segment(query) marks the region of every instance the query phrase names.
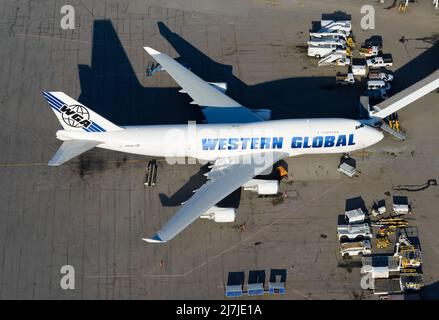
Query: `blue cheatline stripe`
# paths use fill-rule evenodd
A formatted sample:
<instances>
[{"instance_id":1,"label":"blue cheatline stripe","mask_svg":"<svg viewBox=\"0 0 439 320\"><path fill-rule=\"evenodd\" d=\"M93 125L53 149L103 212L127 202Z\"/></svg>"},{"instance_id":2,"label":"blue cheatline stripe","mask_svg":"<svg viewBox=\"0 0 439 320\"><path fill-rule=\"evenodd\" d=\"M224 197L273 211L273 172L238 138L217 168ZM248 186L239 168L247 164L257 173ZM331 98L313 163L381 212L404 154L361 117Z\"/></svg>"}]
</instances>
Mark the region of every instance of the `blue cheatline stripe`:
<instances>
[{"instance_id":1,"label":"blue cheatline stripe","mask_svg":"<svg viewBox=\"0 0 439 320\"><path fill-rule=\"evenodd\" d=\"M65 103L53 95L48 92L43 92L43 94L46 99L51 107L55 109L56 111L60 112L60 109ZM90 132L105 132L106 130L97 124L93 121L92 121L91 125L87 128L82 127L85 131Z\"/></svg>"},{"instance_id":2,"label":"blue cheatline stripe","mask_svg":"<svg viewBox=\"0 0 439 320\"><path fill-rule=\"evenodd\" d=\"M44 93L44 97L47 99L52 101L58 105L59 104L60 104L58 101L54 99L50 96L48 94Z\"/></svg>"},{"instance_id":3,"label":"blue cheatline stripe","mask_svg":"<svg viewBox=\"0 0 439 320\"><path fill-rule=\"evenodd\" d=\"M60 103L54 101L50 98L46 97L46 100L50 103L55 106L59 109L60 109L62 105L58 104Z\"/></svg>"},{"instance_id":4,"label":"blue cheatline stripe","mask_svg":"<svg viewBox=\"0 0 439 320\"><path fill-rule=\"evenodd\" d=\"M100 131L95 125L93 121L92 123L89 127L89 128L93 127L91 128L95 129L96 132L100 132Z\"/></svg>"},{"instance_id":5,"label":"blue cheatline stripe","mask_svg":"<svg viewBox=\"0 0 439 320\"><path fill-rule=\"evenodd\" d=\"M65 103L52 94L48 92L46 92L48 96L49 96L54 100L61 104L61 105L65 104Z\"/></svg>"},{"instance_id":6,"label":"blue cheatline stripe","mask_svg":"<svg viewBox=\"0 0 439 320\"><path fill-rule=\"evenodd\" d=\"M50 99L56 103L61 105L63 104L62 101L61 101L52 95L48 93L44 92L46 93L43 93L46 98Z\"/></svg>"},{"instance_id":7,"label":"blue cheatline stripe","mask_svg":"<svg viewBox=\"0 0 439 320\"><path fill-rule=\"evenodd\" d=\"M51 106L53 110L59 113L61 112L56 108L52 106Z\"/></svg>"},{"instance_id":8,"label":"blue cheatline stripe","mask_svg":"<svg viewBox=\"0 0 439 320\"><path fill-rule=\"evenodd\" d=\"M58 111L59 111L59 107L51 102L52 101L48 101L49 105L53 108L54 108Z\"/></svg>"},{"instance_id":9,"label":"blue cheatline stripe","mask_svg":"<svg viewBox=\"0 0 439 320\"><path fill-rule=\"evenodd\" d=\"M104 131L105 133L106 130L97 124L93 122L94 127L95 126L102 131Z\"/></svg>"}]
</instances>

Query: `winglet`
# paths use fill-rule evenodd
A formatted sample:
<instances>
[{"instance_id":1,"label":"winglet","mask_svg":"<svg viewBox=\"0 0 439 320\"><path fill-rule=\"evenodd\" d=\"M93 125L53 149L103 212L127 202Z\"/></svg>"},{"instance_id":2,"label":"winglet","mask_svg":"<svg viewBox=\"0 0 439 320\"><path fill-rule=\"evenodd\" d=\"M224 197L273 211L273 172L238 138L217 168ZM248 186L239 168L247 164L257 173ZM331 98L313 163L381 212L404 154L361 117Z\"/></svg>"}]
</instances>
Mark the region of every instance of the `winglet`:
<instances>
[{"instance_id":1,"label":"winglet","mask_svg":"<svg viewBox=\"0 0 439 320\"><path fill-rule=\"evenodd\" d=\"M144 47L144 48L149 54L153 56L154 55L162 54L160 52L152 48L148 47Z\"/></svg>"},{"instance_id":2,"label":"winglet","mask_svg":"<svg viewBox=\"0 0 439 320\"><path fill-rule=\"evenodd\" d=\"M163 243L167 241L163 241L157 234L155 235L154 236L154 237L150 239L151 238L142 238L142 240L147 242L150 243Z\"/></svg>"}]
</instances>

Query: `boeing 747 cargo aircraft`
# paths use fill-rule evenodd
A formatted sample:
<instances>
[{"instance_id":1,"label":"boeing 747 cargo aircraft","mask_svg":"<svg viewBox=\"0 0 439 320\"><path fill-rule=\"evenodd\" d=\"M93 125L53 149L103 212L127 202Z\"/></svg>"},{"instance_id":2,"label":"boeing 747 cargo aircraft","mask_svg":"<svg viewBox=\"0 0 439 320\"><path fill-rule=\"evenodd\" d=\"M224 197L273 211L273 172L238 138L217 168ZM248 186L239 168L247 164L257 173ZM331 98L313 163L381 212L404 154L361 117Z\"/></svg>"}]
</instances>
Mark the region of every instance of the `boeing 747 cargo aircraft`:
<instances>
[{"instance_id":1,"label":"boeing 747 cargo aircraft","mask_svg":"<svg viewBox=\"0 0 439 320\"><path fill-rule=\"evenodd\" d=\"M180 92L187 93L193 100L192 104L199 104L206 119L206 124L137 126L119 126L107 120L62 92L43 92L44 96L64 128L56 133L57 138L64 141L60 148L49 162L50 166L57 166L95 147L128 153L158 157L189 157L211 162L211 170L207 175L208 181L200 188L152 238L143 240L152 243L168 242L198 218L210 213L217 222L232 222L236 216L233 209L215 207L217 203L242 186L253 187L260 194L273 194L278 192L278 181L262 180L254 178L272 168L273 164L284 158L307 154L346 153L369 147L382 139L381 120L439 87L439 70L417 83L377 105L373 106L369 119L359 120L329 118L311 119L270 120L265 111L248 109L226 95L223 84L206 82L170 57L151 48L143 48L171 75L181 88Z\"/></svg>"}]
</instances>

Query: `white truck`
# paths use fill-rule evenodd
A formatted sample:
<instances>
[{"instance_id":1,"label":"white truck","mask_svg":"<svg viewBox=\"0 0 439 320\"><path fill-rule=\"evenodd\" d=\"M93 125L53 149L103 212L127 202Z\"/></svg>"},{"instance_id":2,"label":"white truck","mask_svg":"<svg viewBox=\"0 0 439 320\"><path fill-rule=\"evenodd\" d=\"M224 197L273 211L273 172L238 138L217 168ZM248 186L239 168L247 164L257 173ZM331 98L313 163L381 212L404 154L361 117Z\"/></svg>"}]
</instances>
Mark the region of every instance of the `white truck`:
<instances>
[{"instance_id":1,"label":"white truck","mask_svg":"<svg viewBox=\"0 0 439 320\"><path fill-rule=\"evenodd\" d=\"M308 48L308 53L307 51L308 56L314 57L320 59L320 58L332 53L332 52L340 50L342 52L344 51L346 55L346 49L341 46L333 44L331 45L309 45Z\"/></svg>"},{"instance_id":2,"label":"white truck","mask_svg":"<svg viewBox=\"0 0 439 320\"><path fill-rule=\"evenodd\" d=\"M368 76L369 80L381 80L386 82L390 82L393 81L393 75L382 71L380 70L370 70Z\"/></svg>"},{"instance_id":3,"label":"white truck","mask_svg":"<svg viewBox=\"0 0 439 320\"><path fill-rule=\"evenodd\" d=\"M391 55L392 54L382 54L384 55L374 57L366 60L366 63L369 68L375 68L391 66L393 65L393 59Z\"/></svg>"},{"instance_id":4,"label":"white truck","mask_svg":"<svg viewBox=\"0 0 439 320\"><path fill-rule=\"evenodd\" d=\"M390 84L385 81L381 80L368 80L367 83L367 89L370 90L383 90L387 91L391 88Z\"/></svg>"},{"instance_id":5,"label":"white truck","mask_svg":"<svg viewBox=\"0 0 439 320\"><path fill-rule=\"evenodd\" d=\"M349 84L351 85L355 83L355 81L353 73L344 73L338 72L336 76L336 83L339 84Z\"/></svg>"},{"instance_id":6,"label":"white truck","mask_svg":"<svg viewBox=\"0 0 439 320\"><path fill-rule=\"evenodd\" d=\"M364 255L368 255L372 254L372 250L370 240L365 240L361 241L351 242L346 242L340 243L340 254L343 256L353 256Z\"/></svg>"},{"instance_id":7,"label":"white truck","mask_svg":"<svg viewBox=\"0 0 439 320\"><path fill-rule=\"evenodd\" d=\"M362 56L369 57L376 56L379 54L379 50L378 46L374 46L370 47L361 47L359 50L359 54Z\"/></svg>"},{"instance_id":8,"label":"white truck","mask_svg":"<svg viewBox=\"0 0 439 320\"><path fill-rule=\"evenodd\" d=\"M340 241L346 241L353 240L360 241L366 239L370 239L372 238L372 234L370 226L366 223L362 224L344 225L338 225L337 228L337 234Z\"/></svg>"},{"instance_id":9,"label":"white truck","mask_svg":"<svg viewBox=\"0 0 439 320\"><path fill-rule=\"evenodd\" d=\"M354 58L353 60L352 58L352 63L351 67L352 69L352 73L356 76L366 76L367 72L366 62L364 58Z\"/></svg>"}]
</instances>

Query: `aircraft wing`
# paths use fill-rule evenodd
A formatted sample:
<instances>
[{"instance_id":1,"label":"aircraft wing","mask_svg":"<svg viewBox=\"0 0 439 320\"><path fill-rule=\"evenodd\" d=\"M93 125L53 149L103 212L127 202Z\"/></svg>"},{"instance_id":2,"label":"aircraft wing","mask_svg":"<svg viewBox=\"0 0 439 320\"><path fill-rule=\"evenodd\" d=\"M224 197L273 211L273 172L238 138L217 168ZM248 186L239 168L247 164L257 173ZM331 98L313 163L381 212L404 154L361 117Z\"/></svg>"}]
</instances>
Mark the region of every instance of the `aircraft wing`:
<instances>
[{"instance_id":1,"label":"aircraft wing","mask_svg":"<svg viewBox=\"0 0 439 320\"><path fill-rule=\"evenodd\" d=\"M203 113L209 123L232 123L230 122L241 123L254 122L263 120L256 114L244 107L221 91L199 77L170 57L149 47L143 47L171 76L182 88L182 92L186 93L193 99L192 103L200 105Z\"/></svg>"},{"instance_id":2,"label":"aircraft wing","mask_svg":"<svg viewBox=\"0 0 439 320\"><path fill-rule=\"evenodd\" d=\"M208 210L234 191L239 188L249 180L261 173L278 161L288 156L286 153L277 152L260 154L256 157L249 157L247 161L242 161L242 158L221 158L216 161L211 170L207 175L208 181L200 188L193 195L177 212L154 237L150 239L144 238L143 240L152 243L160 243L168 241L173 238Z\"/></svg>"},{"instance_id":3,"label":"aircraft wing","mask_svg":"<svg viewBox=\"0 0 439 320\"><path fill-rule=\"evenodd\" d=\"M374 106L375 112L371 113L372 117L384 118L397 111L439 87L439 69L430 75L407 88L386 100Z\"/></svg>"}]
</instances>

